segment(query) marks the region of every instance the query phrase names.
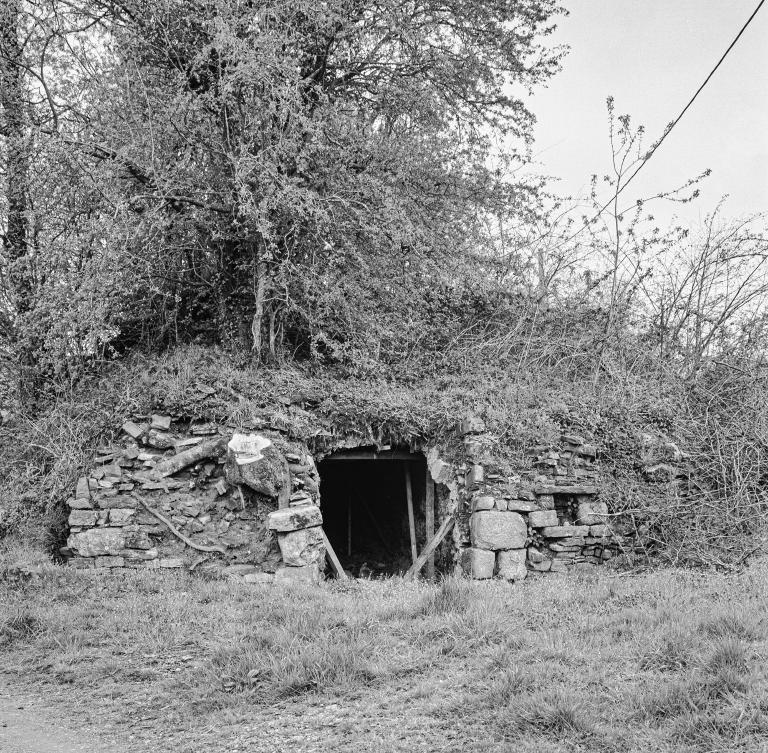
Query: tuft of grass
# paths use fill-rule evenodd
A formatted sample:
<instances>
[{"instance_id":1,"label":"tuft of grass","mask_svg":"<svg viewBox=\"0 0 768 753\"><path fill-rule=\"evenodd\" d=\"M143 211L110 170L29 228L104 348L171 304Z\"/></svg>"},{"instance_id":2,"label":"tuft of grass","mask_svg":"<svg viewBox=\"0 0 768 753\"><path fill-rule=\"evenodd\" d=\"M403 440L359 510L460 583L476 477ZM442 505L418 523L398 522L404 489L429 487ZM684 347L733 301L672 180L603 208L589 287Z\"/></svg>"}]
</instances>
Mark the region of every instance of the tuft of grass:
<instances>
[{"instance_id":1,"label":"tuft of grass","mask_svg":"<svg viewBox=\"0 0 768 753\"><path fill-rule=\"evenodd\" d=\"M681 671L690 665L695 644L690 634L680 629L676 629L663 635L659 644L645 650L641 656L639 664L641 670L654 670L666 672Z\"/></svg>"},{"instance_id":2,"label":"tuft of grass","mask_svg":"<svg viewBox=\"0 0 768 753\"><path fill-rule=\"evenodd\" d=\"M415 611L415 615L426 617L439 617L448 614L462 614L467 611L473 599L473 587L470 581L458 576L450 576L443 579L437 589L429 592Z\"/></svg>"},{"instance_id":3,"label":"tuft of grass","mask_svg":"<svg viewBox=\"0 0 768 753\"><path fill-rule=\"evenodd\" d=\"M761 636L761 632L754 620L748 620L743 616L729 612L723 613L701 620L698 625L698 630L705 635L715 638L735 638L748 641L758 640Z\"/></svg>"},{"instance_id":4,"label":"tuft of grass","mask_svg":"<svg viewBox=\"0 0 768 753\"><path fill-rule=\"evenodd\" d=\"M35 614L28 610L19 607L16 612L7 617L0 622L0 647L9 645L15 642L30 639L42 631L43 625L41 621Z\"/></svg>"},{"instance_id":5,"label":"tuft of grass","mask_svg":"<svg viewBox=\"0 0 768 753\"><path fill-rule=\"evenodd\" d=\"M584 703L563 690L552 693L540 690L512 699L505 710L503 725L507 735L515 737L533 734L560 740L570 739L576 736L591 736L594 732L594 727L587 718Z\"/></svg>"}]
</instances>

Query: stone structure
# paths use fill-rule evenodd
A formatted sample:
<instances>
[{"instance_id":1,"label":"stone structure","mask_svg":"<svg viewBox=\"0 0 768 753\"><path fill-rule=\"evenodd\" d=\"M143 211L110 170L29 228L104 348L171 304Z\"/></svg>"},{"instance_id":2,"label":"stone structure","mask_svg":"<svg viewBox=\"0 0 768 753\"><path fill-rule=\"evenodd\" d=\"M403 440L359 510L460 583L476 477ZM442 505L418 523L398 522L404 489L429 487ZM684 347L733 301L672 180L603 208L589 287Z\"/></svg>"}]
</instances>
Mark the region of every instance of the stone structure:
<instances>
[{"instance_id":1,"label":"stone structure","mask_svg":"<svg viewBox=\"0 0 768 753\"><path fill-rule=\"evenodd\" d=\"M158 414L135 417L123 425L121 438L113 446L100 448L92 472L78 481L73 497L68 501L70 534L63 552L73 566L113 568L177 568L218 567L249 582L318 582L326 570L325 538L323 534L319 476L315 460L339 448L370 446L369 439L350 437L326 439L323 447L309 445L272 426L230 427ZM439 446L413 447L425 454L430 478L443 489L441 515L452 514L456 521L452 534L453 565L477 580L497 577L516 582L531 573L560 572L570 567L599 564L613 556L621 543L612 533L607 505L598 499L597 449L581 437L565 434L557 446L533 446L524 466L512 473L493 458L495 438L486 432L482 421L472 415L457 427L464 447L460 457Z\"/></svg>"},{"instance_id":2,"label":"stone structure","mask_svg":"<svg viewBox=\"0 0 768 753\"><path fill-rule=\"evenodd\" d=\"M579 436L564 433L558 446L537 446L530 449L531 466L509 476L496 471L492 457L493 438L487 435L481 421L475 418L462 422L461 430L469 463L464 484L469 506L468 545L459 556L465 573L478 580L497 576L510 580L522 580L530 572L561 572L572 566L595 565L611 558L619 549L620 541L611 531L607 504L597 499L598 490L597 449Z\"/></svg>"}]
</instances>

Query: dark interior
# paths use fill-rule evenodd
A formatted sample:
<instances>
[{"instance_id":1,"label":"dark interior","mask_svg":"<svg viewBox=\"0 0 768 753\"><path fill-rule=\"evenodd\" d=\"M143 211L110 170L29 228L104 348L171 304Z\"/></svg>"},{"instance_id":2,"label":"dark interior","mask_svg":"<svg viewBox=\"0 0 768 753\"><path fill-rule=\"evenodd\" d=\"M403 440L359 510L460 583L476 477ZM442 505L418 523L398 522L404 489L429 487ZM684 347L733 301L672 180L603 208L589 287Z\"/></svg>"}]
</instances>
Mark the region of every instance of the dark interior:
<instances>
[{"instance_id":1,"label":"dark interior","mask_svg":"<svg viewBox=\"0 0 768 753\"><path fill-rule=\"evenodd\" d=\"M344 569L356 577L377 577L405 572L412 565L406 488L406 472L410 473L414 512L419 550L423 547L426 464L424 456L403 451L391 451L374 455L373 451L357 450L333 454L319 463L321 503L324 529Z\"/></svg>"}]
</instances>

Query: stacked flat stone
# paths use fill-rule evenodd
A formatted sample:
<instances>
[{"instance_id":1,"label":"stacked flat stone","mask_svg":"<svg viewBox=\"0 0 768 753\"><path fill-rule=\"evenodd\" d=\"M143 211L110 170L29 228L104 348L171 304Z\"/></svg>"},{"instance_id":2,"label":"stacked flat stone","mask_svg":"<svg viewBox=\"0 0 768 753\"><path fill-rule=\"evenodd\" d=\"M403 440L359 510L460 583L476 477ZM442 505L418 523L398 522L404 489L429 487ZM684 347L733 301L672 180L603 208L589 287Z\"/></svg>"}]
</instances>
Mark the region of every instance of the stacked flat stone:
<instances>
[{"instance_id":1,"label":"stacked flat stone","mask_svg":"<svg viewBox=\"0 0 768 753\"><path fill-rule=\"evenodd\" d=\"M482 461L492 440L485 433L485 427L478 418L462 421L461 430L470 463L465 476L465 492L469 509L469 547L462 550L460 561L465 573L476 579L486 579L496 576L512 581L524 579L529 572L561 572L572 566L598 564L612 557L619 547L618 538L613 536L608 524L609 516L606 503L597 499L598 489L597 449L579 436L564 434L558 447L540 446L531 449L533 471L507 477L487 472Z\"/></svg>"},{"instance_id":2,"label":"stacked flat stone","mask_svg":"<svg viewBox=\"0 0 768 753\"><path fill-rule=\"evenodd\" d=\"M280 564L280 553L265 518L270 507L312 504L319 502L319 475L305 444L293 442L273 431L257 435L265 449L258 461L239 465L227 445L234 429L212 423L186 422L158 414L124 422L122 438L110 447L99 448L92 471L78 481L73 497L69 499L69 537L62 553L75 567L124 568L179 568L211 563L253 582L262 582ZM222 549L224 554L203 552L188 546L142 504L140 499L162 516L183 536L201 547ZM205 452L206 456L175 471L175 466L191 452Z\"/></svg>"},{"instance_id":3,"label":"stacked flat stone","mask_svg":"<svg viewBox=\"0 0 768 753\"><path fill-rule=\"evenodd\" d=\"M315 583L319 582L324 563L325 551L322 530L322 515L319 506L306 503L275 511L268 515L268 528L276 533L283 563L274 574L277 581Z\"/></svg>"}]
</instances>

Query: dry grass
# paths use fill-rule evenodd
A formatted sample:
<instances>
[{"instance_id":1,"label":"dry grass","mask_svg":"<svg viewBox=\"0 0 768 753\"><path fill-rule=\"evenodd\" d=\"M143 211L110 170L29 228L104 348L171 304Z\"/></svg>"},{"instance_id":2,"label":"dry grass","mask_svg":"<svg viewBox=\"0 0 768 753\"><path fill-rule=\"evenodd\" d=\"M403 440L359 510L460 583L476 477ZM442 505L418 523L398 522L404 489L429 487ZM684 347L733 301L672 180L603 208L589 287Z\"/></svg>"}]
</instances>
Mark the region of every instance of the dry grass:
<instances>
[{"instance_id":1,"label":"dry grass","mask_svg":"<svg viewBox=\"0 0 768 753\"><path fill-rule=\"evenodd\" d=\"M768 732L768 617L768 564L758 564L742 575L707 575L671 570L630 577L607 571L567 578L532 579L516 586L449 579L438 586L388 581L285 591L181 574L105 576L48 566L38 579L0 584L0 677L21 690L43 695L54 708L71 716L72 724L97 723L107 732L157 751L410 751L414 750L549 751L764 751Z\"/></svg>"}]
</instances>

